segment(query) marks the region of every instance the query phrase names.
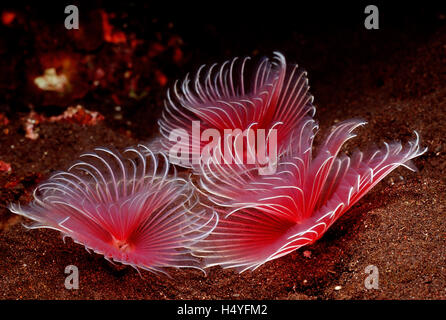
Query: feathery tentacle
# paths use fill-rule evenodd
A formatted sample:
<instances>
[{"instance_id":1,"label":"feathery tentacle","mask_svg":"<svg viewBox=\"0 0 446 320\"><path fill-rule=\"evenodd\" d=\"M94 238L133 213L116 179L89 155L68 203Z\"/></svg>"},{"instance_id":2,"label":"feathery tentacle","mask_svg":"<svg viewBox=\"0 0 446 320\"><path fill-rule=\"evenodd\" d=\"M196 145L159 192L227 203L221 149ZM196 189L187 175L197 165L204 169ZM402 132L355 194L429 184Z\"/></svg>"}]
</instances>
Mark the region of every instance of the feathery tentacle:
<instances>
[{"instance_id":1,"label":"feathery tentacle","mask_svg":"<svg viewBox=\"0 0 446 320\"><path fill-rule=\"evenodd\" d=\"M218 265L237 268L240 272L254 269L266 262L280 257L320 238L334 222L377 183L394 169L401 165L413 170L410 160L424 153L426 149L420 148L418 133L415 140L410 142L404 147L399 143L386 144L382 149L369 151L365 157L361 151L357 151L350 157L338 154L341 147L348 139L354 137L353 130L364 123L360 120L349 120L338 124L322 144L316 157L312 160L311 155L314 131L317 127L313 119L305 119L293 133L293 143L297 143L289 150L288 154L279 161L276 175L260 175L252 168L239 169L229 174L213 164L202 170L199 187L222 215L221 221L210 237L196 246L196 255L205 259L208 266Z\"/></svg>"},{"instance_id":2,"label":"feathery tentacle","mask_svg":"<svg viewBox=\"0 0 446 320\"><path fill-rule=\"evenodd\" d=\"M238 129L243 132L249 128L266 130L269 134L273 128L277 130L278 152L282 154L288 147L287 141L291 132L306 114L314 115L315 109L312 104L313 98L309 92L308 80L304 71L295 66L288 66L283 55L276 51L273 60L264 57L254 70L247 71L249 57L243 59L235 58L220 65L201 66L192 80L189 75L180 83L176 82L172 90L168 92L164 110L159 123L163 149L170 150L175 146L187 151L182 157L170 154L172 162L187 167L194 167L193 162L198 162L201 158L202 149L207 145L208 141L191 141L194 133L193 123L198 120L200 127L198 131L199 139L205 130L214 129L219 133L220 139L217 144L224 146L224 131ZM194 149L192 143L199 144ZM245 148L245 154L250 151ZM171 136L175 132L175 137Z\"/></svg>"},{"instance_id":3,"label":"feathery tentacle","mask_svg":"<svg viewBox=\"0 0 446 320\"><path fill-rule=\"evenodd\" d=\"M211 233L219 218L207 209L200 206L198 196L188 182L172 173L166 155L156 154L146 147L141 145L135 148L127 148L122 155L105 148L97 148L92 152L85 153L67 171L55 173L46 181L38 186L34 192L34 201L26 207L15 204L10 205L10 211L36 221L30 228L49 228L57 230L77 242L110 259L136 267L156 272L163 272L164 267L189 267L200 268L200 262L191 255L190 247Z\"/></svg>"}]
</instances>

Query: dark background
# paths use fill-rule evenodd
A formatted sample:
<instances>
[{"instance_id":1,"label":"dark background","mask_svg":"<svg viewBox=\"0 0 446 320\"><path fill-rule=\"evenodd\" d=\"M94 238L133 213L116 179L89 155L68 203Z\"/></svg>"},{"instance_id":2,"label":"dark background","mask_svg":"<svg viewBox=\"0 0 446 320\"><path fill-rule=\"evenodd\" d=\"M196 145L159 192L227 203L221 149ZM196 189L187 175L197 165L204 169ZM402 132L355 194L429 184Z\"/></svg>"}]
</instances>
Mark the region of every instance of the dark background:
<instances>
[{"instance_id":1,"label":"dark background","mask_svg":"<svg viewBox=\"0 0 446 320\"><path fill-rule=\"evenodd\" d=\"M446 275L445 251L446 243L446 10L441 1L408 2L404 1L373 1L380 13L380 30L364 29L364 8L369 2L276 1L263 3L256 1L120 2L92 1L35 1L2 3L0 33L0 299L446 299ZM65 245L57 232L50 230L25 230L20 223L29 222L10 213L6 207L10 203L31 201L33 188L53 171L66 169L80 154L97 146L112 146L119 149L147 140L159 131L156 125L168 87L201 65L230 59L235 56L271 56L275 50L282 52L290 64L297 63L307 70L321 128L320 138L334 123L354 117L364 118L369 124L358 130L358 136L347 143L346 149L381 144L385 141L414 139L413 130L419 132L428 151L416 159L417 173L400 168L387 177L331 227L320 240L279 259L267 263L255 271L241 274L217 267L209 269L207 277L195 270L169 270L172 278L160 277L144 271L141 276L131 268L112 266L99 255L87 253L83 247L68 240ZM68 76L70 85L63 93L44 91L35 86L34 79L51 67ZM80 9L80 31L65 30L64 6L75 3ZM79 267L80 274L80 290L66 291L64 268L71 263ZM376 264L380 273L380 290L364 289L364 267ZM63 112L76 104L101 114L104 120L93 124L86 114L67 119ZM29 124L38 135L34 140L26 137ZM51 121L53 115L62 120ZM110 39L105 36L108 27Z\"/></svg>"},{"instance_id":2,"label":"dark background","mask_svg":"<svg viewBox=\"0 0 446 320\"><path fill-rule=\"evenodd\" d=\"M158 115L159 108L152 105L162 105L166 90L175 80L196 69L202 64L223 61L235 56L258 55L271 55L273 51L281 51L294 63L298 63L310 73L311 84L317 86L320 81L329 81L335 84L343 73L354 64L364 64L384 58L391 52L410 46L409 40L421 39L445 23L444 5L437 1L414 3L403 1L375 1L380 13L380 30L368 30L364 29L364 8L371 3L364 1L282 1L263 3L256 1L180 1L176 2L164 1L69 1L79 7L80 13L81 36L73 39L76 31L64 29L64 8L68 3L61 1L39 1L3 3L4 8L17 12L17 17L10 26L0 25L0 110L10 115L18 111L27 111L31 108L49 114L58 114L60 107L81 102L90 105L104 113L110 112L116 101L108 101L113 92L125 100L129 90L125 88L123 61L138 60L147 55L152 43L165 44L172 35L180 38L183 57L179 63L172 63L172 53L169 49L133 67L133 75L138 78L139 87L143 88L157 86L153 82L153 68L160 69L167 77L167 85L153 90L140 101L128 100L124 109L125 118L138 122L143 117L146 125L152 128ZM98 89L93 87L91 74L81 73L76 85L80 89L59 99L43 98L34 92L30 77L43 74L44 64L39 59L45 52L62 52L96 56L110 80ZM118 50L108 43L104 42L101 36L101 11L114 14L109 22L118 29L143 41L133 52L127 53L129 45L121 45ZM139 138L146 139L153 132L144 128L144 132L136 129ZM382 81L377 74L375 80L379 85ZM107 122L112 123L109 116Z\"/></svg>"}]
</instances>

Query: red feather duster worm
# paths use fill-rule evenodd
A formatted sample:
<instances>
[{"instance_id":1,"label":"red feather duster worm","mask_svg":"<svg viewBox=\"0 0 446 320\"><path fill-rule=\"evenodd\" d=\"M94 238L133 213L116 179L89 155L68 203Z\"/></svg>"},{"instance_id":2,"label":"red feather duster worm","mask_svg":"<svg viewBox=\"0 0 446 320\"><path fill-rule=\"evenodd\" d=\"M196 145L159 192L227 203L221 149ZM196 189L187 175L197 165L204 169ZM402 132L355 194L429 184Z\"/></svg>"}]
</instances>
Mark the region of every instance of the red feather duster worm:
<instances>
[{"instance_id":1,"label":"red feather duster worm","mask_svg":"<svg viewBox=\"0 0 446 320\"><path fill-rule=\"evenodd\" d=\"M249 65L249 56L243 59L235 58L220 65L214 64L210 66L202 65L192 79L188 75L180 84L177 80L172 90L167 91L167 98L162 116L159 122L162 147L169 155L172 162L181 166L197 168L210 138L204 136L207 129L216 130L219 135L219 141L213 143L213 152L219 152L225 164L228 164L228 159L224 158L223 150L227 145L235 147L237 137L242 136L246 130L258 131L260 128L266 131L266 145L272 131L276 132L275 138L279 143L277 153L282 154L287 150L290 135L296 124L307 114L314 115L315 109L312 104L313 98L310 94L306 72L296 66L287 66L284 55L276 52L273 59L264 58L254 67ZM256 152L245 134L242 155L232 154L235 159L243 157L246 161L247 154ZM199 127L194 129L194 123L199 123ZM179 149L183 152L170 152Z\"/></svg>"},{"instance_id":2,"label":"red feather duster worm","mask_svg":"<svg viewBox=\"0 0 446 320\"><path fill-rule=\"evenodd\" d=\"M196 256L204 258L207 266L219 265L226 268L233 267L240 271L253 270L268 261L278 258L319 239L333 223L376 184L398 166L403 166L416 171L410 160L424 153L428 148L420 148L419 137L415 131L416 139L403 146L397 142L387 143L380 149L371 149L367 152L355 151L350 157L344 154L339 154L342 146L346 141L354 137L353 130L366 123L361 120L355 119L345 121L337 125L317 149L317 153L313 157L313 141L318 125L307 113L309 104L299 104L285 104L286 108L274 117L267 117L274 122L282 122L287 131L279 142L285 152L278 160L276 173L269 175L260 174L257 167L244 164L222 165L212 157L202 162L198 188L213 204L222 217L217 227L209 237L194 246ZM275 76L274 96L285 96L287 100L294 101L299 99L300 91L290 91L289 87L300 87L295 78L280 82ZM261 108L250 112L251 115L263 114L262 104L257 105L252 101L253 108ZM265 118L257 119L253 117L244 125L249 126L249 121L262 122ZM220 108L228 112L232 111L232 107L224 108L222 102ZM215 92L219 89L214 85Z\"/></svg>"},{"instance_id":3,"label":"red feather duster worm","mask_svg":"<svg viewBox=\"0 0 446 320\"><path fill-rule=\"evenodd\" d=\"M57 172L35 189L33 202L25 207L13 204L9 206L11 211L37 222L29 228L49 228L57 230L81 244L106 258L137 268L145 269L156 273L163 272L165 267L186 267L201 268L199 259L192 257L190 247L207 236L218 222L218 215L200 206L197 195L189 182L170 172L169 163L163 154L153 152L145 146L134 147L129 148L122 154L103 148L96 148L94 152L86 153L65 172Z\"/></svg>"}]
</instances>

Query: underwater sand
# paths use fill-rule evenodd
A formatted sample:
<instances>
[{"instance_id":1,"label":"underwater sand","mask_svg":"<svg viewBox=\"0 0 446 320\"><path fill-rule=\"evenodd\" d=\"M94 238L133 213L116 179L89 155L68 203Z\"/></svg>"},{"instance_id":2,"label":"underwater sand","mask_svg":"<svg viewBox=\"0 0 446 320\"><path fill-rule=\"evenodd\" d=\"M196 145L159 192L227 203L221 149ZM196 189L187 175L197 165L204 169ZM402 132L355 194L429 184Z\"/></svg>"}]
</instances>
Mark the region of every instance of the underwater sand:
<instances>
[{"instance_id":1,"label":"underwater sand","mask_svg":"<svg viewBox=\"0 0 446 320\"><path fill-rule=\"evenodd\" d=\"M334 224L319 241L284 257L267 263L255 271L241 274L215 267L208 270L207 277L197 270L169 270L172 278L162 277L142 271L142 277L132 268L112 265L99 255L89 253L70 239L64 245L58 232L44 229L27 231L21 224L24 220L11 214L6 208L8 203L27 200L36 184L53 170L64 169L82 152L97 146L112 145L121 148L149 138L155 130L155 123L161 109L166 88L147 80L152 89L143 100L123 102L123 117L117 117L110 94L123 89L115 84L110 90L60 102L50 102L48 109L39 97L26 95L22 71L13 72L4 64L0 67L13 78L1 77L1 111L7 115L10 124L0 127L1 160L12 165L12 173L0 172L0 299L446 299L446 29L444 15L433 20L423 28L407 23L379 31L324 29L309 32L283 29L280 38L268 35L243 41L244 32L227 31L219 36L219 29L205 24L198 32L204 33L204 40L193 39L190 30L182 30L181 25L167 32L183 37L183 62L172 69L169 65L173 61L162 56L152 65L168 74L169 81L182 77L201 63L217 61L240 54L251 54L258 42L263 54L269 54L276 49L282 51L290 62L297 62L308 71L317 110L316 117L323 132L335 122L359 116L369 123L358 131L359 135L348 143L347 149L395 139L412 139L414 129L420 133L423 146L428 146L428 152L414 161L420 172L414 173L400 167L382 181L357 204ZM104 115L104 122L91 126L60 122L39 124L39 137L35 140L26 139L21 118L28 114L27 98L36 106L37 112L50 115L62 113L73 101ZM37 43L43 40L36 36L18 32L15 48L6 50L7 42L0 42L0 52L3 61L13 60L12 65L20 66L36 60L28 55L17 55L31 38ZM65 277L64 270L67 265L77 265L80 273L80 289L67 291L64 286ZM376 265L379 271L379 290L366 290L364 269L369 265ZM108 50L102 46L90 53L107 59ZM3 27L1 33L5 39L12 30ZM84 52L71 47L70 52Z\"/></svg>"}]
</instances>

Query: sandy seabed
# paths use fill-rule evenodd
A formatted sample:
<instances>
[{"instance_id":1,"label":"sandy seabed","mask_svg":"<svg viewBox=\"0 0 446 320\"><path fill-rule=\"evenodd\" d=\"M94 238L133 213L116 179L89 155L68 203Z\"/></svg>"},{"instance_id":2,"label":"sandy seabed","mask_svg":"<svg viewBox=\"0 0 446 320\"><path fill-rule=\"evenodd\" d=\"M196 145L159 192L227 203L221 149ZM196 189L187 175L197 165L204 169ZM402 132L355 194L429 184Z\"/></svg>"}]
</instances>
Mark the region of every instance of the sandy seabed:
<instances>
[{"instance_id":1,"label":"sandy seabed","mask_svg":"<svg viewBox=\"0 0 446 320\"><path fill-rule=\"evenodd\" d=\"M156 120L162 107L166 86L162 77L142 77L137 70L128 77L139 77L139 88L150 88L141 99L125 99L130 89L123 84L106 79L104 91L94 88L91 80L73 96L55 98L28 88L30 65L38 64L43 48L65 50L71 57L91 55L105 59L123 59L127 47L112 42L92 44L93 31L82 49L82 38L67 48L62 40L54 44L48 42L43 27L38 33L29 31L37 17L24 10L10 10L18 13L12 25L1 25L0 53L2 57L0 112L9 120L0 125L0 160L11 165L12 171L0 173L0 299L446 299L446 174L446 27L443 12L435 12L416 26L413 19L375 31L365 31L360 25L312 30L278 26L271 32L249 38L250 29L222 31L221 25L195 23L193 31L175 23L173 28L161 20L145 31L142 45L144 54L133 53L124 57L135 64L141 63L153 43L161 42L167 49L154 57L147 72L161 69L170 84L199 65L238 55L269 54L274 50L282 51L290 62L297 62L308 71L322 136L334 123L358 116L368 122L348 144L347 149L398 139L405 141L413 138L413 129L419 132L428 151L414 161L420 172L414 172L401 168L389 175L332 226L319 241L260 267L255 271L241 274L216 267L209 269L207 275L195 270L169 270L172 278L162 277L143 271L141 277L133 268L115 267L98 255L90 253L69 239L65 245L57 232L47 229L27 231L21 224L24 220L11 214L6 207L10 202L27 201L33 188L54 170L64 169L82 152L97 146L114 146L119 149L149 139L156 130ZM74 102L102 114L105 120L91 126L70 122L41 122L38 126L39 137L34 140L25 138L24 121L32 104L37 113L49 116L61 113ZM64 287L66 265L76 265L80 273L80 289L68 290ZM365 289L365 267L375 265L379 271L379 289ZM178 47L168 44L167 35L182 38ZM119 115L112 94L116 94L123 110ZM116 66L114 78L125 74ZM28 14L32 15L23 21L17 19ZM115 22L115 29L121 28L120 21ZM193 37L194 32L199 34L201 41ZM139 24L129 24L137 31Z\"/></svg>"}]
</instances>

